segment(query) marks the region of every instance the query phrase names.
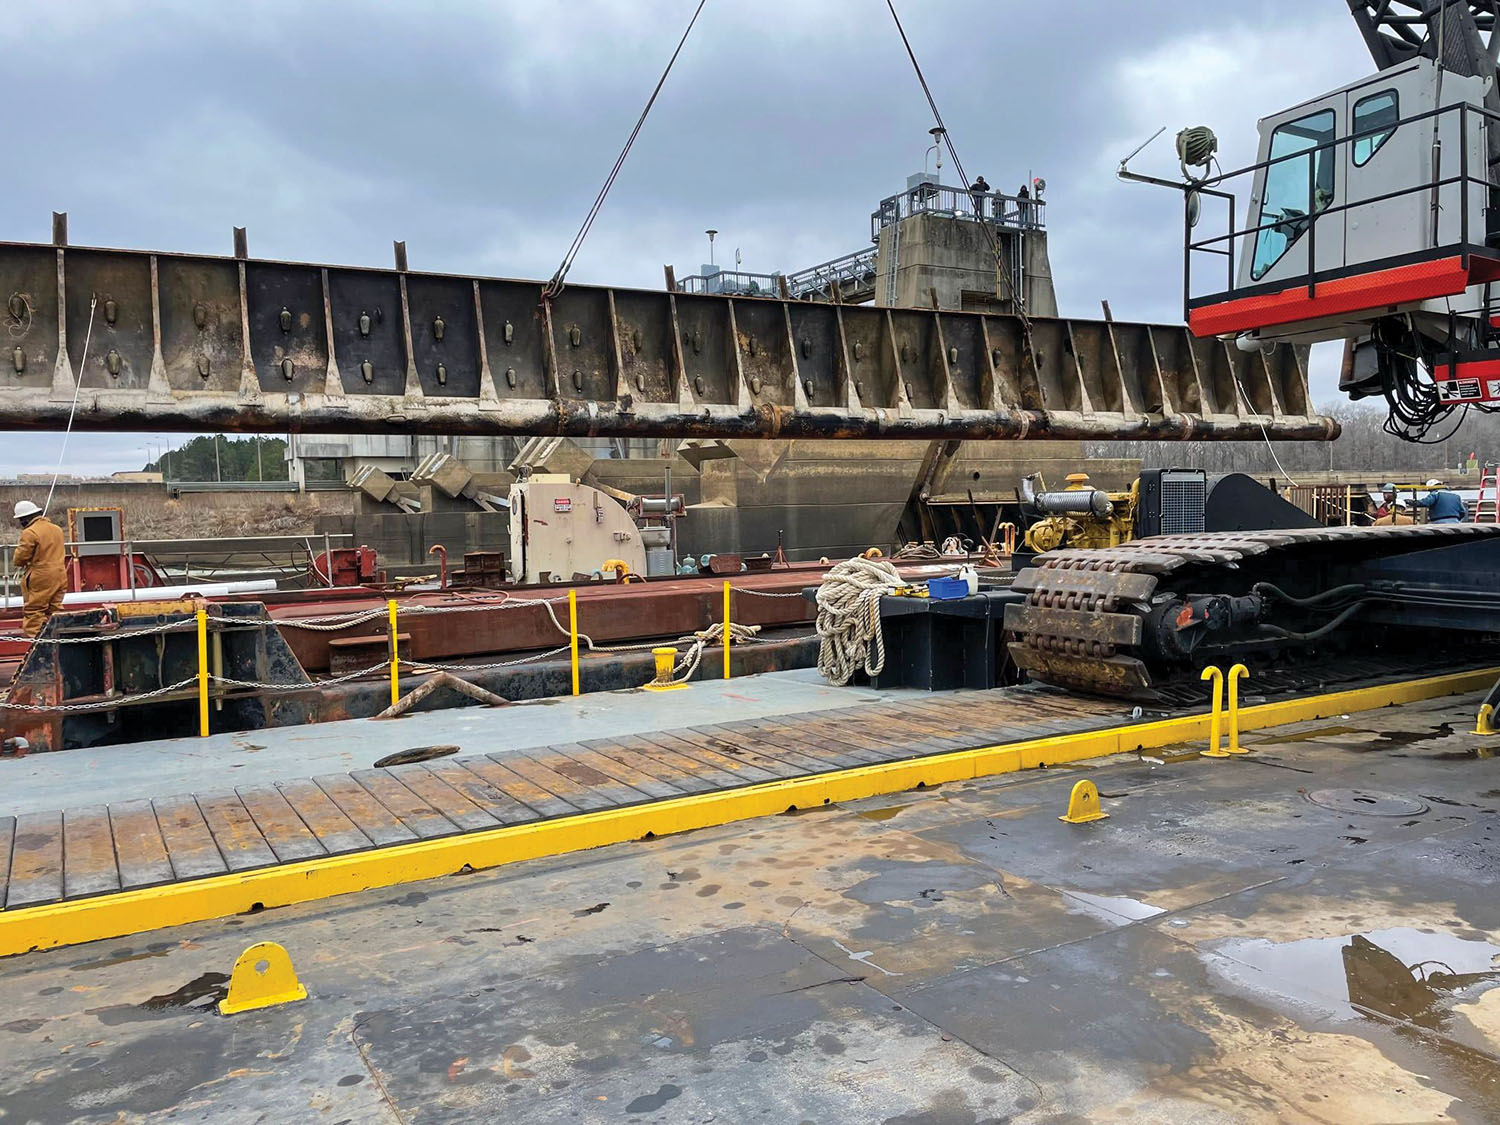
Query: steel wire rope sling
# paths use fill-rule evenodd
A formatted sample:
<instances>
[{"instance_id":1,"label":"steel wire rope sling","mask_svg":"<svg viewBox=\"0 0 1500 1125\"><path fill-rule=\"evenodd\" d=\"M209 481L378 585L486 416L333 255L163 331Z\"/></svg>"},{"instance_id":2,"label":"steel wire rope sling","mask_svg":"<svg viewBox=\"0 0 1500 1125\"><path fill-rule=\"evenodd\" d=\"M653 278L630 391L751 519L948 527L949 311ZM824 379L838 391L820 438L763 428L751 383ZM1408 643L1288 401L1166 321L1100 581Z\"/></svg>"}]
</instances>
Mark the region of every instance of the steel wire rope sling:
<instances>
[{"instance_id":1,"label":"steel wire rope sling","mask_svg":"<svg viewBox=\"0 0 1500 1125\"><path fill-rule=\"evenodd\" d=\"M590 209L558 268L542 292L541 301L545 305L563 291L565 279L630 151L645 122L706 2L700 0L674 51Z\"/></svg>"},{"instance_id":2,"label":"steel wire rope sling","mask_svg":"<svg viewBox=\"0 0 1500 1125\"><path fill-rule=\"evenodd\" d=\"M956 148L894 5L894 0L885 0L935 121L941 132L942 139L965 188L971 183L958 155ZM1032 352L1032 332L1023 294L1017 290L1013 280L1008 277L1007 282L1018 315L1021 321L1028 353ZM985 235L995 259L997 274L1004 263L998 239L988 223L981 218L979 224Z\"/></svg>"}]
</instances>

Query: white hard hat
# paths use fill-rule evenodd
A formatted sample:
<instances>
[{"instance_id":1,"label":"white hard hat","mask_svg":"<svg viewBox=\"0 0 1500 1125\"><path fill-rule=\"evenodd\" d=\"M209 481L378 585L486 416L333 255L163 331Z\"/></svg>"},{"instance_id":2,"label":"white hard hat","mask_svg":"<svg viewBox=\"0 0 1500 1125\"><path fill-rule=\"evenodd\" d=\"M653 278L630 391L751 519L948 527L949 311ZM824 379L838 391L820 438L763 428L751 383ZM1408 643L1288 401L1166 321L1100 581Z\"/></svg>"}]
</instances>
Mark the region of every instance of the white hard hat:
<instances>
[{"instance_id":1,"label":"white hard hat","mask_svg":"<svg viewBox=\"0 0 1500 1125\"><path fill-rule=\"evenodd\" d=\"M1382 486L1382 492L1388 492L1395 493L1397 490L1397 486L1393 483L1388 482Z\"/></svg>"},{"instance_id":2,"label":"white hard hat","mask_svg":"<svg viewBox=\"0 0 1500 1125\"><path fill-rule=\"evenodd\" d=\"M1426 481L1424 487L1434 487L1441 486L1443 482L1437 478L1433 478Z\"/></svg>"},{"instance_id":3,"label":"white hard hat","mask_svg":"<svg viewBox=\"0 0 1500 1125\"><path fill-rule=\"evenodd\" d=\"M30 501L24 499L17 502L14 507L13 516L17 520L31 516L41 514L42 509Z\"/></svg>"}]
</instances>

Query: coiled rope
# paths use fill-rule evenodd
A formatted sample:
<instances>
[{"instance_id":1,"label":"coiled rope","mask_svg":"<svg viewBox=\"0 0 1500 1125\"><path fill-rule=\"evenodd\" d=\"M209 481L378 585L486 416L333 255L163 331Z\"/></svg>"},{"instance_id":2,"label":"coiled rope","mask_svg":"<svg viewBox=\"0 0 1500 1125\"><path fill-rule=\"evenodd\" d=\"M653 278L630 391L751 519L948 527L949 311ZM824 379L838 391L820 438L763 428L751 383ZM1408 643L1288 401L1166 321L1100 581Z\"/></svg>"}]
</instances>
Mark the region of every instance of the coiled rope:
<instances>
[{"instance_id":1,"label":"coiled rope","mask_svg":"<svg viewBox=\"0 0 1500 1125\"><path fill-rule=\"evenodd\" d=\"M820 640L818 671L835 685L847 685L860 668L871 678L883 669L886 655L879 610L880 597L905 582L896 567L887 560L856 557L835 565L823 578L816 596L818 608L816 628Z\"/></svg>"}]
</instances>

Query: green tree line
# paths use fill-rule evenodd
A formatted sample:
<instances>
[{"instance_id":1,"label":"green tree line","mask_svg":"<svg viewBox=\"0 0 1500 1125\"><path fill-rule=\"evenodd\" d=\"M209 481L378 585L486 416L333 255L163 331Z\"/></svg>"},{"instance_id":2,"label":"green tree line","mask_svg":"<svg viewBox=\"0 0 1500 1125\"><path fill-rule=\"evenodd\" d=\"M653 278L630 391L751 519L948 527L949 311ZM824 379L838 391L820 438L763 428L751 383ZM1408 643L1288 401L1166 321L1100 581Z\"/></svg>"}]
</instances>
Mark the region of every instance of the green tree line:
<instances>
[{"instance_id":1,"label":"green tree line","mask_svg":"<svg viewBox=\"0 0 1500 1125\"><path fill-rule=\"evenodd\" d=\"M285 460L286 440L278 437L253 437L233 438L221 435L196 437L145 465L144 471L162 471L165 480L178 481L284 481L289 478Z\"/></svg>"}]
</instances>

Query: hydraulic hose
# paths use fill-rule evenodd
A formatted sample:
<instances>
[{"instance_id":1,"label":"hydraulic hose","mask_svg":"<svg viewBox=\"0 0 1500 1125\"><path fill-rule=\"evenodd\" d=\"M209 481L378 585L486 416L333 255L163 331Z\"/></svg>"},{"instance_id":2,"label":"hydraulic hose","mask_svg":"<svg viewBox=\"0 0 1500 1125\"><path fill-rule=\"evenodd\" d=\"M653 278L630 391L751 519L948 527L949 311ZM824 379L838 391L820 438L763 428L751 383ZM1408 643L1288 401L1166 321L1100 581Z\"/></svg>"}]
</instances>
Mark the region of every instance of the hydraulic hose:
<instances>
[{"instance_id":1,"label":"hydraulic hose","mask_svg":"<svg viewBox=\"0 0 1500 1125\"><path fill-rule=\"evenodd\" d=\"M1366 594L1368 588L1362 584L1350 584L1334 588L1305 597L1300 597L1287 593L1270 582L1259 582L1252 586L1252 592L1273 598L1299 608L1320 608L1331 602L1339 602L1348 598Z\"/></svg>"},{"instance_id":2,"label":"hydraulic hose","mask_svg":"<svg viewBox=\"0 0 1500 1125\"><path fill-rule=\"evenodd\" d=\"M1363 600L1349 606L1328 622L1316 629L1306 632L1296 632L1271 624L1261 625L1262 632L1286 639L1301 642L1316 641L1334 632L1365 605Z\"/></svg>"}]
</instances>

